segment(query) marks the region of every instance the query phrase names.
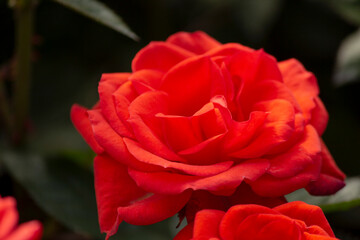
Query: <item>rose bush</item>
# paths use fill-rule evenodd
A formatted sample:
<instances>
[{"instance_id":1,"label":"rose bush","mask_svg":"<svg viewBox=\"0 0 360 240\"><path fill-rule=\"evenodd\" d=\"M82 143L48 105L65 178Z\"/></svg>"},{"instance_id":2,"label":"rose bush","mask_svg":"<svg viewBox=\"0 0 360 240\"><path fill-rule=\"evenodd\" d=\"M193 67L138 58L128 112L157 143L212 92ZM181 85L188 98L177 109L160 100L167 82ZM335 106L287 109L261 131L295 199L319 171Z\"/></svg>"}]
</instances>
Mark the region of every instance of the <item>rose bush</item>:
<instances>
[{"instance_id":1,"label":"rose bush","mask_svg":"<svg viewBox=\"0 0 360 240\"><path fill-rule=\"evenodd\" d=\"M300 188L305 188L312 194L321 195L334 193L344 186L344 175L337 167L321 138L327 124L328 115L318 95L319 91L316 78L295 59L277 62L275 58L261 50L254 50L236 43L222 44L202 32L189 33L181 32L171 36L164 42L153 42L138 52L132 63L132 73L114 73L102 75L98 89L100 100L90 111L78 105L72 106L71 117L74 125L97 154L94 162L95 184L101 229L110 236L115 233L119 223L124 220L132 224L149 224L160 221L178 212L189 202L195 202L199 192L215 196L241 196L237 191L241 183L245 182L257 196L277 198Z\"/></svg>"},{"instance_id":2,"label":"rose bush","mask_svg":"<svg viewBox=\"0 0 360 240\"><path fill-rule=\"evenodd\" d=\"M14 198L10 197L6 197L2 198L0 196L0 240L40 240L42 233L42 226L40 222L36 221L32 221L21 224L17 227L19 217L18 212L16 208L16 202Z\"/></svg>"},{"instance_id":3,"label":"rose bush","mask_svg":"<svg viewBox=\"0 0 360 240\"><path fill-rule=\"evenodd\" d=\"M300 202L293 202L284 204L271 209L263 206L251 204L234 206L226 212L215 210L203 210L197 213L194 223L188 225L178 233L174 240L206 240L210 239L215 240L235 240L239 239L244 240L276 240L280 239L293 240L336 240L335 236L322 211L319 207Z\"/></svg>"}]
</instances>

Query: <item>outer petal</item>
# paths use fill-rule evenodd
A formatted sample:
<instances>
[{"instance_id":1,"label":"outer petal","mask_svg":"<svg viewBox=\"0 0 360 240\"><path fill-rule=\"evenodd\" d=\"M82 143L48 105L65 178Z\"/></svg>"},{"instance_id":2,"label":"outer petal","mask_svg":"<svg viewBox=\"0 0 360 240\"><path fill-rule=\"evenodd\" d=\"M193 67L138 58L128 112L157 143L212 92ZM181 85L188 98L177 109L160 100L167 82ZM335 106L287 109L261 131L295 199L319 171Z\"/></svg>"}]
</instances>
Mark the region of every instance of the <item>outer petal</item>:
<instances>
[{"instance_id":1,"label":"outer petal","mask_svg":"<svg viewBox=\"0 0 360 240\"><path fill-rule=\"evenodd\" d=\"M8 235L13 229L15 229L16 225L18 222L18 217L19 219L18 213L16 209L16 202L14 198L12 197L7 197L3 198L0 198L0 239L2 239Z\"/></svg>"},{"instance_id":2,"label":"outer petal","mask_svg":"<svg viewBox=\"0 0 360 240\"><path fill-rule=\"evenodd\" d=\"M170 36L166 41L166 42L171 43L178 46L183 48L196 54L202 54L214 48L221 46L221 44L217 41L205 33L201 31L197 31L193 33L181 32L179 32Z\"/></svg>"},{"instance_id":3,"label":"outer petal","mask_svg":"<svg viewBox=\"0 0 360 240\"><path fill-rule=\"evenodd\" d=\"M186 191L182 193L177 195L161 195L155 194L147 198L138 201L133 203L128 206L118 208L118 214L125 222L136 225L147 225L162 221L172 216L180 211L185 205L188 201L191 195L191 191Z\"/></svg>"},{"instance_id":4,"label":"outer petal","mask_svg":"<svg viewBox=\"0 0 360 240\"><path fill-rule=\"evenodd\" d=\"M272 197L281 196L288 194L298 189L306 187L309 183L309 182L314 180L318 178L320 170L321 165L320 163L320 159L317 159L315 163L302 171L298 174L289 178L280 178L274 177L268 174L265 174L254 182L246 181L252 188L254 192L262 196Z\"/></svg>"},{"instance_id":5,"label":"outer petal","mask_svg":"<svg viewBox=\"0 0 360 240\"><path fill-rule=\"evenodd\" d=\"M243 179L257 180L265 172L269 165L268 161L261 159L254 159L242 163L232 167L228 170L216 175L208 177L202 177L185 175L167 172L160 172L146 173L130 169L129 170L130 175L137 183L140 187L150 192L162 194L179 194L187 189L198 190L208 190L215 193L227 190L235 190L237 186L239 186Z\"/></svg>"},{"instance_id":6,"label":"outer petal","mask_svg":"<svg viewBox=\"0 0 360 240\"><path fill-rule=\"evenodd\" d=\"M271 163L271 167L269 168L268 173L275 177L284 178L288 178L293 176L304 170L307 167L313 164L320 164L320 162L314 161L319 158L319 155L321 151L321 145L319 137L316 131L313 127L309 125L305 129L303 136L294 146L284 153L277 155L273 158L269 159Z\"/></svg>"},{"instance_id":7,"label":"outer petal","mask_svg":"<svg viewBox=\"0 0 360 240\"><path fill-rule=\"evenodd\" d=\"M206 53L212 57L229 57L234 55L240 52L254 52L255 50L237 43L227 43L215 48L214 48Z\"/></svg>"},{"instance_id":8,"label":"outer petal","mask_svg":"<svg viewBox=\"0 0 360 240\"><path fill-rule=\"evenodd\" d=\"M193 223L186 225L174 238L173 240L191 240L193 235Z\"/></svg>"},{"instance_id":9,"label":"outer petal","mask_svg":"<svg viewBox=\"0 0 360 240\"><path fill-rule=\"evenodd\" d=\"M322 158L322 166L320 176L316 181L312 182L308 185L306 189L310 194L317 195L326 195L333 194L345 186L345 181L344 183L345 176L337 166L329 151L323 141L321 141L322 150L321 154Z\"/></svg>"},{"instance_id":10,"label":"outer petal","mask_svg":"<svg viewBox=\"0 0 360 240\"><path fill-rule=\"evenodd\" d=\"M36 221L29 221L31 222L27 222L20 225L9 235L4 239L8 240L40 240L42 235L42 226L40 222Z\"/></svg>"},{"instance_id":11,"label":"outer petal","mask_svg":"<svg viewBox=\"0 0 360 240\"><path fill-rule=\"evenodd\" d=\"M323 104L319 98L318 99L319 90L316 78L312 73L307 71L302 64L295 59L290 59L279 63L279 67L284 79L285 84L290 88L293 93L303 112L304 117L306 121L311 123L315 128L318 132L321 137L326 127L328 120L328 114Z\"/></svg>"},{"instance_id":12,"label":"outer petal","mask_svg":"<svg viewBox=\"0 0 360 240\"><path fill-rule=\"evenodd\" d=\"M305 70L302 64L295 59L290 59L279 63L279 67L283 77L285 85L290 88L301 107L304 114L305 119L308 121L311 117L311 112L315 106L314 99L319 93L318 85L315 76L311 73Z\"/></svg>"},{"instance_id":13,"label":"outer petal","mask_svg":"<svg viewBox=\"0 0 360 240\"><path fill-rule=\"evenodd\" d=\"M326 195L330 195L335 193L345 186L345 182L334 177L329 175L324 174L320 174L319 178L315 181L311 182L310 183L306 188L306 189L310 194L318 196Z\"/></svg>"},{"instance_id":14,"label":"outer petal","mask_svg":"<svg viewBox=\"0 0 360 240\"><path fill-rule=\"evenodd\" d=\"M202 210L196 214L196 220L194 224L193 237L195 239L204 239L219 238L219 226L222 219L225 214L225 212L217 210Z\"/></svg>"},{"instance_id":15,"label":"outer petal","mask_svg":"<svg viewBox=\"0 0 360 240\"><path fill-rule=\"evenodd\" d=\"M311 115L311 119L310 124L312 124L318 132L319 136L321 136L325 130L329 119L328 113L319 97L315 97L314 100L315 104L315 108L312 110Z\"/></svg>"},{"instance_id":16,"label":"outer petal","mask_svg":"<svg viewBox=\"0 0 360 240\"><path fill-rule=\"evenodd\" d=\"M194 56L193 53L170 43L160 42L152 42L137 53L132 63L132 68L133 72L135 72L144 69L152 69L166 72L175 65L181 61L187 58Z\"/></svg>"},{"instance_id":17,"label":"outer petal","mask_svg":"<svg viewBox=\"0 0 360 240\"><path fill-rule=\"evenodd\" d=\"M80 106L76 104L74 104L71 109L71 119L75 127L83 137L85 140L89 145L97 154L101 154L104 150L97 142L95 139L94 135L88 115L87 110L87 109Z\"/></svg>"},{"instance_id":18,"label":"outer petal","mask_svg":"<svg viewBox=\"0 0 360 240\"><path fill-rule=\"evenodd\" d=\"M95 158L94 163L95 186L98 209L100 228L102 232L106 232L109 236L113 235L117 230L118 226L122 220L117 213L117 208L121 206L127 206L131 202L143 196L146 192L137 187L136 183L131 179L127 172L127 168L110 157L104 155L100 155Z\"/></svg>"},{"instance_id":19,"label":"outer petal","mask_svg":"<svg viewBox=\"0 0 360 240\"><path fill-rule=\"evenodd\" d=\"M275 210L291 218L301 220L305 222L307 226L315 225L319 226L326 231L329 235L329 236L334 237L334 234L323 212L320 207L312 205L307 204L303 202L297 201L293 202L292 202L275 207L274 210Z\"/></svg>"},{"instance_id":20,"label":"outer petal","mask_svg":"<svg viewBox=\"0 0 360 240\"><path fill-rule=\"evenodd\" d=\"M145 171L150 171L159 170L154 166L150 166L146 164L140 162L133 158L129 153L124 143L123 138L119 135L110 127L108 123L104 118L99 110L89 110L88 112L89 116L92 126L95 137L97 141L106 151L106 153L126 166L130 166L136 169L141 169Z\"/></svg>"}]
</instances>

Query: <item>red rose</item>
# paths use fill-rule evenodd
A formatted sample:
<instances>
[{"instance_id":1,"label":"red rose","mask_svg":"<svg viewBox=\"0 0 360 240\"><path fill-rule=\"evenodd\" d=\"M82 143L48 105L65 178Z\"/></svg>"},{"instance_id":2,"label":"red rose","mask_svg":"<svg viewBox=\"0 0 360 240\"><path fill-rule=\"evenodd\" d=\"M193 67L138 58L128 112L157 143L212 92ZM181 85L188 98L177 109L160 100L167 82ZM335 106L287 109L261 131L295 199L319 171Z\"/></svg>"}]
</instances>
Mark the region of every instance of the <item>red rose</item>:
<instances>
[{"instance_id":1,"label":"red rose","mask_svg":"<svg viewBox=\"0 0 360 240\"><path fill-rule=\"evenodd\" d=\"M0 197L0 240L37 240L41 238L42 232L42 225L37 221L32 221L21 224L17 227L19 216L16 207L16 203L15 199L11 197L7 197L3 198Z\"/></svg>"},{"instance_id":2,"label":"red rose","mask_svg":"<svg viewBox=\"0 0 360 240\"><path fill-rule=\"evenodd\" d=\"M316 78L295 59L279 62L262 50L254 50L235 43L221 44L202 32L188 33L181 32L171 36L164 42L152 42L137 54L132 63L132 73L103 74L98 88L100 100L90 111L75 104L71 113L73 123L88 143L98 155L95 160L95 184L101 229L110 235L116 232L119 223L124 220L132 224L150 224L168 218L184 207L195 191L203 191L220 196L231 196L244 180L256 194L266 197L278 197L304 187L312 194L332 194L344 186L344 175L337 167L320 137L326 127L328 115L320 99Z\"/></svg>"},{"instance_id":3,"label":"red rose","mask_svg":"<svg viewBox=\"0 0 360 240\"><path fill-rule=\"evenodd\" d=\"M247 240L276 240L280 239L293 240L336 240L335 236L322 211L319 207L311 205L298 201L284 204L271 209L263 206L251 204L234 206L226 212L215 210L203 210L197 213L194 222L188 225L178 233L174 240L187 240L191 239L196 240L234 240L238 239Z\"/></svg>"}]
</instances>

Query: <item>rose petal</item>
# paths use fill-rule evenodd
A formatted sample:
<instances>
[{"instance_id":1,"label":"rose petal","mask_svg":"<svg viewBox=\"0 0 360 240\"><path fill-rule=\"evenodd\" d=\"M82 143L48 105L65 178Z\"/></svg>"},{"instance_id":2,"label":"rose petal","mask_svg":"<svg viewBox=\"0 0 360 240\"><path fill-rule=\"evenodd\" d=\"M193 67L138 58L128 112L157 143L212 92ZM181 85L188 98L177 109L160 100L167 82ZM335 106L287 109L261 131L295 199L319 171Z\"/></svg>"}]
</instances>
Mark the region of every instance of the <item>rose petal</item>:
<instances>
[{"instance_id":1,"label":"rose petal","mask_svg":"<svg viewBox=\"0 0 360 240\"><path fill-rule=\"evenodd\" d=\"M262 50L252 52L250 51L241 51L233 55L227 65L229 71L233 77L236 76L243 80L247 88L253 86L257 83L269 80L282 82L282 76L280 72L275 58L267 54Z\"/></svg>"},{"instance_id":2,"label":"rose petal","mask_svg":"<svg viewBox=\"0 0 360 240\"><path fill-rule=\"evenodd\" d=\"M339 169L334 160L331 154L323 141L321 139L321 143L322 157L323 158L322 165L322 173L325 173L333 176L341 180L344 180L345 178L345 174Z\"/></svg>"},{"instance_id":3,"label":"rose petal","mask_svg":"<svg viewBox=\"0 0 360 240\"><path fill-rule=\"evenodd\" d=\"M186 203L189 199L191 195L191 191L186 191L182 193L175 195L161 195L155 194L149 197L139 201L135 202L128 206L118 208L118 213L121 219L130 224L137 225L147 225L162 221L172 216L180 211L184 207Z\"/></svg>"},{"instance_id":4,"label":"rose petal","mask_svg":"<svg viewBox=\"0 0 360 240\"><path fill-rule=\"evenodd\" d=\"M183 162L184 160L174 153L169 147L164 144L164 140L162 137L162 130L160 122L156 117L157 113L167 112L167 96L164 92L156 91L154 92L148 92L143 94L133 101L129 107L130 117L128 121L131 125L135 136L137 140L141 145L145 149L163 158L174 161Z\"/></svg>"},{"instance_id":5,"label":"rose petal","mask_svg":"<svg viewBox=\"0 0 360 240\"><path fill-rule=\"evenodd\" d=\"M268 214L277 214L275 211L266 207L258 205L238 205L229 209L226 214L223 218L222 220L219 228L221 239L226 240L232 240L237 239L236 236L236 230L241 223L243 221L249 216L253 214L267 213Z\"/></svg>"},{"instance_id":6,"label":"rose petal","mask_svg":"<svg viewBox=\"0 0 360 240\"><path fill-rule=\"evenodd\" d=\"M306 190L313 195L326 195L333 194L345 186L344 178L345 180L345 175L337 166L329 151L323 141L321 141L321 146L322 166L320 176L316 181L312 182L307 186Z\"/></svg>"},{"instance_id":7,"label":"rose petal","mask_svg":"<svg viewBox=\"0 0 360 240\"><path fill-rule=\"evenodd\" d=\"M291 148L287 151L274 157L269 159L271 163L271 167L269 168L268 173L275 177L284 178L288 178L296 175L310 165L315 164L315 161L318 157L321 151L321 145L319 137L315 129L309 124L305 129L303 137Z\"/></svg>"},{"instance_id":8,"label":"rose petal","mask_svg":"<svg viewBox=\"0 0 360 240\"><path fill-rule=\"evenodd\" d=\"M149 69L145 69L136 72L132 74L129 78L129 79L133 84L133 86L136 90L139 95L145 92L152 90L158 89L162 83L163 73L160 71Z\"/></svg>"},{"instance_id":9,"label":"rose petal","mask_svg":"<svg viewBox=\"0 0 360 240\"><path fill-rule=\"evenodd\" d=\"M162 85L159 89L169 94L168 95L169 110L168 114L174 115L191 116L204 105L209 102L212 97L216 95L223 95L226 93L222 74L220 68L206 56L200 56L183 61L175 67L170 70L164 77Z\"/></svg>"},{"instance_id":10,"label":"rose petal","mask_svg":"<svg viewBox=\"0 0 360 240\"><path fill-rule=\"evenodd\" d=\"M321 173L319 177L318 177L316 181L315 180L309 183L309 184L306 188L307 191L311 194L317 196L322 196L334 194L345 186L345 182L344 181L332 176L325 174Z\"/></svg>"},{"instance_id":11,"label":"rose petal","mask_svg":"<svg viewBox=\"0 0 360 240\"><path fill-rule=\"evenodd\" d=\"M193 238L196 239L204 239L219 238L219 226L222 219L225 214L225 212L217 210L201 210L203 211L199 211L196 215L196 220L194 224L193 234Z\"/></svg>"},{"instance_id":12,"label":"rose petal","mask_svg":"<svg viewBox=\"0 0 360 240\"><path fill-rule=\"evenodd\" d=\"M196 54L202 54L208 51L221 45L220 43L205 33L201 31L197 31L193 33L181 32L179 32L170 36L166 41L166 42L171 43Z\"/></svg>"},{"instance_id":13,"label":"rose petal","mask_svg":"<svg viewBox=\"0 0 360 240\"><path fill-rule=\"evenodd\" d=\"M131 156L126 148L122 137L115 132L110 126L107 122L102 115L100 110L89 110L88 112L90 121L92 125L93 130L96 141L105 149L106 153L124 165L132 167L136 169L141 169L145 171L154 171L159 169L155 166L152 166L138 161Z\"/></svg>"},{"instance_id":14,"label":"rose petal","mask_svg":"<svg viewBox=\"0 0 360 240\"><path fill-rule=\"evenodd\" d=\"M127 168L115 160L105 155L98 155L94 161L94 166L95 186L98 209L100 228L102 232L106 232L110 236L116 233L118 226L122 220L122 219L118 217L117 208L121 206L126 206L136 199L137 199L147 193L143 190L137 187L136 183L131 179L127 172Z\"/></svg>"},{"instance_id":15,"label":"rose petal","mask_svg":"<svg viewBox=\"0 0 360 240\"><path fill-rule=\"evenodd\" d=\"M227 122L231 122L231 116L227 109L222 106L216 102L210 102L197 112L191 118L191 123L193 127L193 131L201 141L198 141L198 143L191 146L178 152L179 155L185 158L192 164L198 164L203 165L212 164L218 162L223 161L225 156L221 152L221 142L223 138L227 132ZM212 101L217 101L217 99L213 99Z\"/></svg>"},{"instance_id":16,"label":"rose petal","mask_svg":"<svg viewBox=\"0 0 360 240\"><path fill-rule=\"evenodd\" d=\"M304 240L333 240L337 239L337 238L325 236L310 234L306 232L304 234Z\"/></svg>"},{"instance_id":17,"label":"rose petal","mask_svg":"<svg viewBox=\"0 0 360 240\"><path fill-rule=\"evenodd\" d=\"M297 175L287 178L279 178L272 176L269 174L265 174L254 182L246 181L252 187L253 191L261 196L269 197L273 197L282 196L290 193L298 189L306 187L311 181L313 181L319 177L320 170L321 166L321 159L317 158L314 163L314 164L309 166Z\"/></svg>"},{"instance_id":18,"label":"rose petal","mask_svg":"<svg viewBox=\"0 0 360 240\"><path fill-rule=\"evenodd\" d=\"M254 111L250 115L248 120L240 122L234 121L232 122L230 128L229 126L229 131L226 135L226 140L224 140L224 145L225 151L230 153L242 148L253 138L255 133L259 130L264 123L266 119L267 113L263 112Z\"/></svg>"},{"instance_id":19,"label":"rose petal","mask_svg":"<svg viewBox=\"0 0 360 240\"><path fill-rule=\"evenodd\" d=\"M198 126L194 126L193 122L192 117L187 117L168 115L161 114L157 114L156 117L160 120L162 128L162 133L167 144L172 149L177 152L190 147L198 144L202 141L201 130Z\"/></svg>"},{"instance_id":20,"label":"rose petal","mask_svg":"<svg viewBox=\"0 0 360 240\"><path fill-rule=\"evenodd\" d=\"M227 57L232 56L240 52L254 52L255 50L237 43L227 43L215 48L214 48L207 52L207 55L209 55L212 57L219 57L219 56L223 57Z\"/></svg>"},{"instance_id":21,"label":"rose petal","mask_svg":"<svg viewBox=\"0 0 360 240\"><path fill-rule=\"evenodd\" d=\"M240 150L230 153L230 156L241 158L254 158L261 157L273 148L287 141L291 137L294 132L294 127L295 115L293 107L289 102L281 99L276 99L278 100L260 102L254 106L254 111L262 111L267 113L266 120L262 127L259 131L258 135L245 147Z\"/></svg>"},{"instance_id":22,"label":"rose petal","mask_svg":"<svg viewBox=\"0 0 360 240\"><path fill-rule=\"evenodd\" d=\"M222 140L224 136L224 134L219 134L204 141L196 145L178 152L179 156L183 157L184 158L191 164L203 165L214 164L221 162L226 160L226 157L222 155L220 151L221 145Z\"/></svg>"},{"instance_id":23,"label":"rose petal","mask_svg":"<svg viewBox=\"0 0 360 240\"><path fill-rule=\"evenodd\" d=\"M132 68L133 72L135 72L144 69L152 69L161 71L166 72L175 65L180 62L187 58L194 56L193 53L175 45L170 43L160 42L152 42L137 53L132 62Z\"/></svg>"},{"instance_id":24,"label":"rose petal","mask_svg":"<svg viewBox=\"0 0 360 240\"><path fill-rule=\"evenodd\" d=\"M119 120L120 120L126 130L126 131L121 132L119 131L116 133L122 133L123 136L130 137L134 137L134 135L131 127L128 121L130 114L129 116L128 108L130 104L130 101L118 91L117 91L112 95L113 99L113 103L115 106L115 110Z\"/></svg>"},{"instance_id":25,"label":"rose petal","mask_svg":"<svg viewBox=\"0 0 360 240\"><path fill-rule=\"evenodd\" d=\"M112 78L112 74L105 74L99 84L98 90L100 99L100 105L102 114L111 126L119 135L124 136L132 136L131 131L127 127L122 120L126 119L120 119L117 113L117 110L114 103L113 94L122 84L128 80L130 74L126 73L122 74L117 74Z\"/></svg>"},{"instance_id":26,"label":"rose petal","mask_svg":"<svg viewBox=\"0 0 360 240\"><path fill-rule=\"evenodd\" d=\"M329 235L325 230L320 227L316 225L312 225L307 227L306 228L307 233L316 235L329 236Z\"/></svg>"},{"instance_id":27,"label":"rose petal","mask_svg":"<svg viewBox=\"0 0 360 240\"><path fill-rule=\"evenodd\" d=\"M3 198L0 198L0 239L2 239L5 237L15 228L19 218L18 213L16 207L16 202L14 198L12 197L7 197Z\"/></svg>"},{"instance_id":28,"label":"rose petal","mask_svg":"<svg viewBox=\"0 0 360 240\"><path fill-rule=\"evenodd\" d=\"M129 169L130 176L137 182L138 186L146 190L147 191L162 194L179 194L187 189L198 190L206 190L211 191L214 193L226 190L235 190L237 186L239 186L243 179L248 179L255 180L264 174L264 173L269 166L268 160L258 159L252 159L232 167L226 171L216 175L208 177L199 177L167 172L159 172L147 173ZM200 167L198 171L202 171Z\"/></svg>"},{"instance_id":29,"label":"rose petal","mask_svg":"<svg viewBox=\"0 0 360 240\"><path fill-rule=\"evenodd\" d=\"M42 235L42 226L40 222L36 221L32 221L21 224L9 235L5 237L6 240L40 240Z\"/></svg>"},{"instance_id":30,"label":"rose petal","mask_svg":"<svg viewBox=\"0 0 360 240\"><path fill-rule=\"evenodd\" d=\"M278 64L283 77L285 85L290 88L301 108L305 118L307 123L312 117L312 112L315 107L315 99L319 93L318 85L315 76L311 73L305 70L304 66L300 62L295 59L288 59L290 60L283 61Z\"/></svg>"},{"instance_id":31,"label":"rose petal","mask_svg":"<svg viewBox=\"0 0 360 240\"><path fill-rule=\"evenodd\" d=\"M71 120L75 127L83 137L87 143L93 150L95 152L100 155L104 150L97 142L95 139L94 135L86 108L83 107L76 104L74 104L71 109L71 114L70 112Z\"/></svg>"},{"instance_id":32,"label":"rose petal","mask_svg":"<svg viewBox=\"0 0 360 240\"><path fill-rule=\"evenodd\" d=\"M320 99L321 98L315 97L314 100L315 104L315 108L312 110L311 115L311 119L310 124L312 124L318 132L319 136L321 136L325 130L328 122L329 116L327 111L324 105Z\"/></svg>"},{"instance_id":33,"label":"rose petal","mask_svg":"<svg viewBox=\"0 0 360 240\"><path fill-rule=\"evenodd\" d=\"M187 174L199 176L209 176L221 173L229 169L233 163L229 161L227 162L221 162L216 164L203 166L205 165L199 166L186 164L175 162L169 161L151 153L142 148L139 144L134 141L130 139L124 138L124 141L129 151L135 158L144 163L159 166L165 169L171 169L178 170Z\"/></svg>"},{"instance_id":34,"label":"rose petal","mask_svg":"<svg viewBox=\"0 0 360 240\"><path fill-rule=\"evenodd\" d=\"M193 224L189 224L185 226L173 239L174 240L191 240L193 235Z\"/></svg>"},{"instance_id":35,"label":"rose petal","mask_svg":"<svg viewBox=\"0 0 360 240\"><path fill-rule=\"evenodd\" d=\"M282 215L272 214L267 214L259 213L261 214L251 215L242 221L236 229L236 239L243 238L250 238L253 240L277 239L281 236L282 239L302 240L302 232L300 228L295 224L293 220L287 217ZM225 237L224 240L228 240Z\"/></svg>"},{"instance_id":36,"label":"rose petal","mask_svg":"<svg viewBox=\"0 0 360 240\"><path fill-rule=\"evenodd\" d=\"M305 222L307 226L315 225L319 226L326 231L329 235L330 236L334 237L334 234L323 212L320 207L312 205L310 205L300 201L294 201L296 202L291 202L286 204L275 207L274 210L275 210L291 218L301 220Z\"/></svg>"},{"instance_id":37,"label":"rose petal","mask_svg":"<svg viewBox=\"0 0 360 240\"><path fill-rule=\"evenodd\" d=\"M289 102L295 110L295 113L300 112L300 108L298 104L291 91L282 83L278 81L272 80L263 80L258 83L250 86L245 85L240 96L240 102L247 103L241 106L246 117L250 112L255 111L254 106L258 103L263 101L278 100L282 99Z\"/></svg>"}]
</instances>

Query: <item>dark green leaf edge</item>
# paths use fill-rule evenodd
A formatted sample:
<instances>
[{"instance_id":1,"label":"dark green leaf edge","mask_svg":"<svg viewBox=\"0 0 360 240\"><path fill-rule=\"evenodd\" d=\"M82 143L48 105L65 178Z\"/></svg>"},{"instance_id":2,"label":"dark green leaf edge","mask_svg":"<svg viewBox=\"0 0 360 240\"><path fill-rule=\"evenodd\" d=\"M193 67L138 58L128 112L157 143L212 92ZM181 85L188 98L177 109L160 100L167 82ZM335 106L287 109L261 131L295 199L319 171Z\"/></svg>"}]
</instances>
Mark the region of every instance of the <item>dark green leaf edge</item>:
<instances>
[{"instance_id":1,"label":"dark green leaf edge","mask_svg":"<svg viewBox=\"0 0 360 240\"><path fill-rule=\"evenodd\" d=\"M326 204L318 206L325 212L328 213L343 211L346 211L355 207L360 206L360 199L355 199L355 200L344 202L337 203L331 204Z\"/></svg>"},{"instance_id":2,"label":"dark green leaf edge","mask_svg":"<svg viewBox=\"0 0 360 240\"><path fill-rule=\"evenodd\" d=\"M80 7L76 5L75 0L52 0L76 12L96 21L97 22L102 24L116 31L121 33L135 41L139 41L139 38L126 24L122 19L121 17L117 15L114 11L109 8L104 4L95 0L87 0L90 2L97 5L97 6L101 11L105 11L113 18L112 21L104 19L91 13L85 9Z\"/></svg>"}]
</instances>

